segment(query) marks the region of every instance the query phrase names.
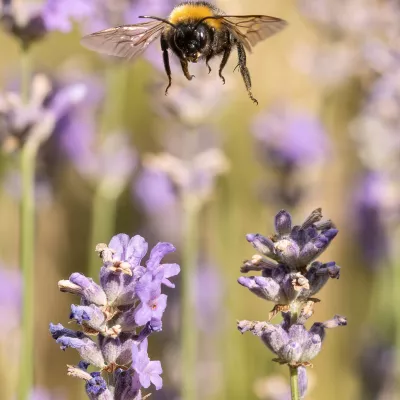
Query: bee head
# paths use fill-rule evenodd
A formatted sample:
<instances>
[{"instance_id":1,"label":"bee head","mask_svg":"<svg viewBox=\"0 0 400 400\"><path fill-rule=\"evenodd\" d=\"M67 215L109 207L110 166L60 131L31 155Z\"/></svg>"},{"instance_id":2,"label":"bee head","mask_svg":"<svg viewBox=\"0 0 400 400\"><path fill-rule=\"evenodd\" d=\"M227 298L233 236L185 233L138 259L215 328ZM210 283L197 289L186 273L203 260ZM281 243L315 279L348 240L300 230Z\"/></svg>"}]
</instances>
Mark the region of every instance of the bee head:
<instances>
[{"instance_id":1,"label":"bee head","mask_svg":"<svg viewBox=\"0 0 400 400\"><path fill-rule=\"evenodd\" d=\"M185 58L192 62L195 62L206 46L209 40L209 33L206 27L202 24L198 24L194 26L181 26L176 30L174 40L175 40L175 44L182 53Z\"/></svg>"}]
</instances>

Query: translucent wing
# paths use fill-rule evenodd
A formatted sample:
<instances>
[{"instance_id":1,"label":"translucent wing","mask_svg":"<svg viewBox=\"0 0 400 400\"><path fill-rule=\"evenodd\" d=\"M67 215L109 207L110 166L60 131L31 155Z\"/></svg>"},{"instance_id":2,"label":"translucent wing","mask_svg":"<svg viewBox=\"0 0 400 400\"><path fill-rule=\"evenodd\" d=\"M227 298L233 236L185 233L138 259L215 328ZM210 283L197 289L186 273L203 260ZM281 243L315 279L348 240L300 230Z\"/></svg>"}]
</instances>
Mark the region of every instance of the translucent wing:
<instances>
[{"instance_id":1,"label":"translucent wing","mask_svg":"<svg viewBox=\"0 0 400 400\"><path fill-rule=\"evenodd\" d=\"M131 59L139 55L155 40L160 36L165 26L165 22L155 21L148 22L111 28L94 33L86 36L81 39L81 44L91 50L108 55Z\"/></svg>"},{"instance_id":2,"label":"translucent wing","mask_svg":"<svg viewBox=\"0 0 400 400\"><path fill-rule=\"evenodd\" d=\"M221 19L223 24L229 27L235 36L243 43L247 50L251 51L251 48L261 41L271 36L285 28L287 24L287 22L281 19L275 17L259 15L228 16L224 15L217 18Z\"/></svg>"}]
</instances>

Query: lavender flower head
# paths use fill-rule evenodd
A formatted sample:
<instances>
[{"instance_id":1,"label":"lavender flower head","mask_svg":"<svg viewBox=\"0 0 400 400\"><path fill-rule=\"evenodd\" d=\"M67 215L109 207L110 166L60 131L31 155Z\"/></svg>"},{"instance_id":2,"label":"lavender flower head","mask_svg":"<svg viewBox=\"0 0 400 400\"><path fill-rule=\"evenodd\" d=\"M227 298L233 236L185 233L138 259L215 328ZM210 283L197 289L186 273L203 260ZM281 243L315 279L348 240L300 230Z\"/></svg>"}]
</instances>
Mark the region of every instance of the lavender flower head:
<instances>
[{"instance_id":1,"label":"lavender flower head","mask_svg":"<svg viewBox=\"0 0 400 400\"><path fill-rule=\"evenodd\" d=\"M309 366L311 361L320 351L325 335L325 329L346 325L347 319L338 315L332 319L322 323L315 323L308 331L304 326L307 319L312 316L315 302L320 301L314 297L330 278L340 278L340 267L334 262L323 263L315 260L325 251L338 232L331 221L322 221L321 209L315 209L301 225L292 226L292 217L286 210L282 210L275 216L275 234L269 237L258 234L249 234L245 237L261 255L256 255L250 260L244 262L241 271L245 273L252 271L260 271L262 276L241 276L237 282L262 299L273 302L275 305L270 313L268 322L252 321L243 320L238 322L238 328L241 333L248 331L261 338L265 345L278 357L273 360L282 364L286 364L294 368ZM282 323L275 325L269 322L281 310L283 317Z\"/></svg>"},{"instance_id":2,"label":"lavender flower head","mask_svg":"<svg viewBox=\"0 0 400 400\"><path fill-rule=\"evenodd\" d=\"M323 41L322 48L304 44L296 52L295 60L296 66L313 76L313 79L320 79L322 83L331 84L337 84L352 76L363 76L371 71L382 73L392 70L398 66L400 47L396 39L400 33L398 21L400 14L400 8L398 2L394 1L364 0L353 0L345 3L332 0L298 0L300 12L324 28L331 43Z\"/></svg>"},{"instance_id":3,"label":"lavender flower head","mask_svg":"<svg viewBox=\"0 0 400 400\"><path fill-rule=\"evenodd\" d=\"M73 22L81 21L89 17L93 12L95 5L95 0L47 0L43 3L35 1L9 0L2 0L0 7L0 22L5 31L6 31L18 39L24 47L27 47L36 41L40 40L50 32L55 31L59 31L66 33L72 31Z\"/></svg>"},{"instance_id":4,"label":"lavender flower head","mask_svg":"<svg viewBox=\"0 0 400 400\"><path fill-rule=\"evenodd\" d=\"M205 204L211 197L218 177L228 172L230 166L228 160L215 139L215 132L207 127L202 127L195 131L185 130L167 136L168 140L165 145L167 151L157 154L144 154L142 162L143 168L133 188L133 193L149 214L169 212L176 208L180 210L184 201L189 200L194 208L198 208Z\"/></svg>"},{"instance_id":5,"label":"lavender flower head","mask_svg":"<svg viewBox=\"0 0 400 400\"><path fill-rule=\"evenodd\" d=\"M18 270L5 267L0 264L0 311L4 317L4 322L0 334L0 340L1 342L18 329L20 322L22 279L20 272Z\"/></svg>"},{"instance_id":6,"label":"lavender flower head","mask_svg":"<svg viewBox=\"0 0 400 400\"><path fill-rule=\"evenodd\" d=\"M176 250L171 243L158 243L151 251L145 266L140 264L148 249L148 244L142 237L137 235L131 238L123 233L113 237L108 246L104 244L97 245L96 250L104 262L100 272L100 285L80 273L73 273L68 280L59 281L59 287L61 291L78 295L81 299L80 304L71 306L70 318L82 327L82 331L75 331L64 327L60 324L50 324L50 333L63 350L70 347L76 349L80 355L82 361L76 366L68 366L68 375L83 379L86 383L86 391L90 399L112 399L116 400L141 399L141 388L148 388L152 383L158 391L162 386L162 369L159 361L150 361L147 354L148 338L151 333L161 331L162 327L162 317L167 304L167 296L162 293L162 286L175 287L169 278L177 275L181 268L176 264L161 264L163 257ZM98 372L86 372L89 364L97 368ZM98 341L93 341L89 336L96 336Z\"/></svg>"},{"instance_id":7,"label":"lavender flower head","mask_svg":"<svg viewBox=\"0 0 400 400\"><path fill-rule=\"evenodd\" d=\"M288 164L300 167L312 164L321 163L329 153L329 142L323 127L318 119L310 114L294 110L286 104L276 104L265 112L256 117L252 126L252 132L263 154L265 162L277 165L284 165Z\"/></svg>"},{"instance_id":8,"label":"lavender flower head","mask_svg":"<svg viewBox=\"0 0 400 400\"><path fill-rule=\"evenodd\" d=\"M286 206L294 207L310 192L309 187L317 181L322 166L330 154L330 143L323 127L318 118L307 113L295 110L286 103L277 103L267 111L262 113L254 119L252 126L252 133L255 139L256 152L261 162L271 169L271 165L276 173L276 183L271 187L266 188L262 187L263 198L267 197L267 199Z\"/></svg>"},{"instance_id":9,"label":"lavender flower head","mask_svg":"<svg viewBox=\"0 0 400 400\"><path fill-rule=\"evenodd\" d=\"M97 121L105 95L103 85L96 78L85 76L61 76L59 80L60 92L64 91L71 87L81 87L84 94L81 102L70 108L68 113L56 126L55 132L58 145L63 154L70 160L79 174L86 180L95 185L101 185L102 189L109 194L117 195L123 190L137 163L135 151L132 147L129 135L126 131L116 130L109 132L99 139Z\"/></svg>"},{"instance_id":10,"label":"lavender flower head","mask_svg":"<svg viewBox=\"0 0 400 400\"><path fill-rule=\"evenodd\" d=\"M3 151L8 152L12 152L22 147L27 140L40 144L47 140L54 131L57 124L65 115L69 109L82 101L85 96L85 87L80 84L69 85L61 90L55 91L51 82L44 74L38 74L33 77L28 102L24 102L20 95L13 91L0 93L0 145Z\"/></svg>"}]
</instances>

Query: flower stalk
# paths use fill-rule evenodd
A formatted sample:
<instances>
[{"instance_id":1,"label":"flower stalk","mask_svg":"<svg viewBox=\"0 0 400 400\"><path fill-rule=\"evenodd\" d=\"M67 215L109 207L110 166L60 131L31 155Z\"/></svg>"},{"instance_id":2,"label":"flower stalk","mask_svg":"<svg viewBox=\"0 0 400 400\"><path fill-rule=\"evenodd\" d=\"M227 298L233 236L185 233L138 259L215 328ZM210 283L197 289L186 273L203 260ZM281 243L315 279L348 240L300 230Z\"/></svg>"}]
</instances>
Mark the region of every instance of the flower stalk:
<instances>
[{"instance_id":1,"label":"flower stalk","mask_svg":"<svg viewBox=\"0 0 400 400\"><path fill-rule=\"evenodd\" d=\"M92 204L92 215L90 248L93 249L100 239L109 237L114 233L117 208L117 203L120 193L107 190L107 185L103 183L99 183L95 191ZM89 275L94 276L98 273L98 255L92 251L90 252L89 269Z\"/></svg>"},{"instance_id":2,"label":"flower stalk","mask_svg":"<svg viewBox=\"0 0 400 400\"><path fill-rule=\"evenodd\" d=\"M108 185L107 178L97 182L93 199L90 249L94 248L95 244L102 241L111 236L115 233L115 228L118 200L123 191L124 186L116 190ZM124 108L124 91L126 87L126 69L122 69L121 66L109 64L106 68L105 74L106 90L107 95L103 110L100 126L100 140L103 142L111 131L119 131L123 124L122 119ZM97 256L91 251L89 257L89 275L94 277L97 273Z\"/></svg>"},{"instance_id":3,"label":"flower stalk","mask_svg":"<svg viewBox=\"0 0 400 400\"><path fill-rule=\"evenodd\" d=\"M182 263L184 270L183 274L182 297L182 353L181 357L182 379L182 399L187 400L195 400L197 391L196 388L196 368L198 331L196 326L195 301L194 295L195 291L193 285L196 274L197 258L198 251L197 247L198 243L198 204L195 197L190 194L183 194L183 209L184 219L182 244L183 246Z\"/></svg>"},{"instance_id":4,"label":"flower stalk","mask_svg":"<svg viewBox=\"0 0 400 400\"><path fill-rule=\"evenodd\" d=\"M290 377L291 396L291 400L299 400L300 398L299 392L298 377L298 368L296 367L290 367L289 365Z\"/></svg>"},{"instance_id":5,"label":"flower stalk","mask_svg":"<svg viewBox=\"0 0 400 400\"><path fill-rule=\"evenodd\" d=\"M300 400L299 385L298 367L296 366L290 366L289 364L290 380L291 396L291 400ZM298 315L298 306L297 302L293 302L290 307L291 311L291 323L292 325L297 323Z\"/></svg>"},{"instance_id":6,"label":"flower stalk","mask_svg":"<svg viewBox=\"0 0 400 400\"><path fill-rule=\"evenodd\" d=\"M28 139L21 150L20 159L20 165L22 184L22 195L20 209L20 262L23 278L22 322L22 333L19 387L19 399L23 400L27 399L33 383L34 360L33 355L34 331L34 257L35 212L34 187L35 178L36 160L39 144L36 140L30 140ZM31 71L30 64L29 46L22 46L21 67L21 97L24 103L28 103Z\"/></svg>"}]
</instances>

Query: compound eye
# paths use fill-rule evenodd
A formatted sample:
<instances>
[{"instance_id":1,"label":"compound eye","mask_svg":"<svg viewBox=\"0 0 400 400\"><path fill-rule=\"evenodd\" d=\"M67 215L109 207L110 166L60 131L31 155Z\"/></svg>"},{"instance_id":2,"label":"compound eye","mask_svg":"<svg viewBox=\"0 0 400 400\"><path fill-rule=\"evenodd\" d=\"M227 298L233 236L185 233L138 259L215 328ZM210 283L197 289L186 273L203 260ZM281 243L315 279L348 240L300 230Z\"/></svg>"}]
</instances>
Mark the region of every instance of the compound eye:
<instances>
[{"instance_id":1,"label":"compound eye","mask_svg":"<svg viewBox=\"0 0 400 400\"><path fill-rule=\"evenodd\" d=\"M185 41L185 36L184 34L181 30L177 30L175 37L175 41L176 45L180 48L184 47Z\"/></svg>"},{"instance_id":2,"label":"compound eye","mask_svg":"<svg viewBox=\"0 0 400 400\"><path fill-rule=\"evenodd\" d=\"M206 33L204 27L200 26L196 31L196 38L199 43L201 48L205 46L206 44Z\"/></svg>"}]
</instances>

